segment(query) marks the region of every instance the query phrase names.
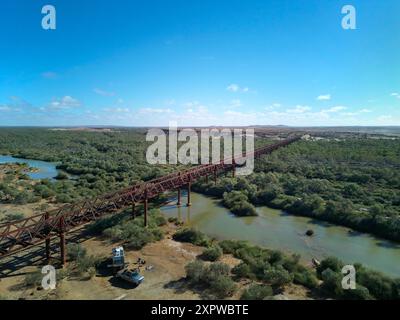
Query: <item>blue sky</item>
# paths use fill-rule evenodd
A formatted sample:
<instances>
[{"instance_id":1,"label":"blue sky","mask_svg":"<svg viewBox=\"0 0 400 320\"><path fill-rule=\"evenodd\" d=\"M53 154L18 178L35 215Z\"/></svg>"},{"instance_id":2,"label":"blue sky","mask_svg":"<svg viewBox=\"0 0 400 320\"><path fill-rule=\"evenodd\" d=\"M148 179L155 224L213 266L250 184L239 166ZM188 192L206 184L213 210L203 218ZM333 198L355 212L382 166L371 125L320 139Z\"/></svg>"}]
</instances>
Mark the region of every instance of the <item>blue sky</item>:
<instances>
[{"instance_id":1,"label":"blue sky","mask_svg":"<svg viewBox=\"0 0 400 320\"><path fill-rule=\"evenodd\" d=\"M125 0L104 1L80 0L3 0L0 6L0 125L104 125L149 126L168 125L168 121L177 121L179 125L400 125L400 0L277 0L273 1L259 0L149 0L143 1ZM349 3L357 9L357 30L344 30L341 25L342 18L341 7ZM47 4L55 5L57 15L57 30L43 30L41 8Z\"/></svg>"}]
</instances>

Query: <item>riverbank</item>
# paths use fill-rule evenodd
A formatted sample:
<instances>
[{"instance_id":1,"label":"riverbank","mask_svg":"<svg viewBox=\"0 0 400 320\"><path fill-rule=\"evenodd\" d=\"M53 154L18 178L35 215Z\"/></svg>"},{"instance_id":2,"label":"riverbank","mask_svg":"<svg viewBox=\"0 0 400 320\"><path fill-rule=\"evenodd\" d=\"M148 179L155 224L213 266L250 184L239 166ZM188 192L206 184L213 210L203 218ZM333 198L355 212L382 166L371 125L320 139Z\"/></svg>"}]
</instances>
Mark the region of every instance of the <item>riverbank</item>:
<instances>
[{"instance_id":1,"label":"riverbank","mask_svg":"<svg viewBox=\"0 0 400 320\"><path fill-rule=\"evenodd\" d=\"M335 256L347 263L353 264L359 262L373 269L380 271L393 277L400 277L400 272L397 266L400 259L400 246L395 243L366 234L353 232L347 228L308 218L291 215L281 211L265 207L257 207L258 217L235 217L225 208L221 205L219 200L207 197L198 193L192 193L192 207L182 206L178 207L173 203L162 208L162 212L168 217L176 217L209 236L221 240L245 240L256 245L282 251L286 253L295 253L300 254L304 263L311 266L312 257L320 260L329 256ZM316 233L311 237L304 235L308 229L313 229Z\"/></svg>"},{"instance_id":2,"label":"riverbank","mask_svg":"<svg viewBox=\"0 0 400 320\"><path fill-rule=\"evenodd\" d=\"M185 266L189 263L195 261L205 248L188 243L184 243L173 240L172 236L178 228L175 224L170 223L163 227L165 238L159 241L148 244L140 250L126 250L126 258L132 268L139 257L146 261L146 266L152 266L151 272L142 267L141 272L146 279L142 284L135 288L115 279L112 275L98 274L90 279L82 279L66 278L59 283L56 290L48 291L21 287L25 277L23 272L34 272L38 268L30 266L18 271L18 275L0 279L0 297L12 299L31 299L78 300L82 299L95 300L114 300L147 299L174 300L186 299L191 300L201 299L201 291L189 289L186 285L185 280L186 275ZM89 254L100 256L109 257L111 253L111 249L117 245L98 238L92 238L81 242L82 247L86 249ZM291 299L310 299L308 289L298 285L291 284L286 287L280 298ZM239 264L240 260L229 254L224 254L219 260L233 268ZM242 293L249 286L250 281L243 280L238 282L238 290L230 299L239 299Z\"/></svg>"}]
</instances>

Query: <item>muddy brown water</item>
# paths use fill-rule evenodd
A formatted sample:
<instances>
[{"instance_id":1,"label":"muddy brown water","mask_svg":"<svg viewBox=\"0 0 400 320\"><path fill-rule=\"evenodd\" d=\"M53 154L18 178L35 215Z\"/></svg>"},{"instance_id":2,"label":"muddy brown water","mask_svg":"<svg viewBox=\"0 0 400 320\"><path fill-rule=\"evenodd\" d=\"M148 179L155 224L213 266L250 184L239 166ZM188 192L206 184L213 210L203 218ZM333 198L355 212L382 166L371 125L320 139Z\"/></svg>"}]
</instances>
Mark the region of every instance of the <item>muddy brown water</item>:
<instances>
[{"instance_id":1,"label":"muddy brown water","mask_svg":"<svg viewBox=\"0 0 400 320\"><path fill-rule=\"evenodd\" d=\"M246 240L252 243L273 249L278 249L290 253L297 253L301 255L303 260L309 262L313 258L321 259L328 256L335 256L349 264L359 262L368 267L384 273L393 277L400 277L400 244L377 238L371 235L353 231L348 228L335 225L309 218L291 215L284 212L266 207L257 207L258 217L235 217L215 199L196 193L192 193L192 207L183 206L177 207L174 202L161 208L165 215L177 217L211 237L215 237L220 240L229 239ZM314 230L314 234L311 238L304 234L309 229ZM184 204L186 199L182 199Z\"/></svg>"}]
</instances>

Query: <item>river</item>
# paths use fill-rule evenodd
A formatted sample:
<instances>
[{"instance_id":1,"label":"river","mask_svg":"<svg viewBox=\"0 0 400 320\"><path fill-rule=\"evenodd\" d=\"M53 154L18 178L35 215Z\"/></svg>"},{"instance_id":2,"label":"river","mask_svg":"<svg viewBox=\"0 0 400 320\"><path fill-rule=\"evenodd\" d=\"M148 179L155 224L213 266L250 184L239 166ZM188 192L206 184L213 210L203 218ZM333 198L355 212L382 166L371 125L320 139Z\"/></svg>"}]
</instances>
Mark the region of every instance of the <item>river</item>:
<instances>
[{"instance_id":1,"label":"river","mask_svg":"<svg viewBox=\"0 0 400 320\"><path fill-rule=\"evenodd\" d=\"M400 277L400 244L385 240L370 235L352 231L348 228L335 225L309 218L290 215L282 211L264 207L257 207L258 217L236 217L229 212L229 210L220 205L218 200L200 194L192 193L192 207L169 205L162 207L162 211L168 216L178 217L192 226L210 236L220 240L229 239L245 240L268 248L281 250L287 253L296 253L301 254L303 260L308 262L313 258L321 259L328 256L335 256L347 263L359 262L371 268L396 277ZM58 173L55 163L4 156L0 156L0 163L26 163L31 167L38 168L38 172L27 173L33 179L53 179ZM313 229L315 233L311 238L304 235L307 229Z\"/></svg>"},{"instance_id":2,"label":"river","mask_svg":"<svg viewBox=\"0 0 400 320\"><path fill-rule=\"evenodd\" d=\"M34 160L18 158L6 155L0 155L0 164L9 163L26 163L31 167L39 170L35 172L27 172L27 174L30 178L35 180L40 179L52 179L56 177L59 171L56 168L56 163Z\"/></svg>"},{"instance_id":3,"label":"river","mask_svg":"<svg viewBox=\"0 0 400 320\"><path fill-rule=\"evenodd\" d=\"M258 245L291 253L301 254L303 260L308 262L313 258L321 259L328 256L334 256L349 264L359 262L368 267L377 270L394 277L400 277L400 244L380 239L370 235L352 231L348 228L334 225L309 218L291 215L284 212L266 207L257 207L258 217L235 217L227 209L220 205L218 200L200 194L192 193L192 207L170 205L164 206L161 210L168 216L175 216L211 237L221 240L226 239L246 240ZM315 233L311 238L304 235L307 229L313 229Z\"/></svg>"}]
</instances>

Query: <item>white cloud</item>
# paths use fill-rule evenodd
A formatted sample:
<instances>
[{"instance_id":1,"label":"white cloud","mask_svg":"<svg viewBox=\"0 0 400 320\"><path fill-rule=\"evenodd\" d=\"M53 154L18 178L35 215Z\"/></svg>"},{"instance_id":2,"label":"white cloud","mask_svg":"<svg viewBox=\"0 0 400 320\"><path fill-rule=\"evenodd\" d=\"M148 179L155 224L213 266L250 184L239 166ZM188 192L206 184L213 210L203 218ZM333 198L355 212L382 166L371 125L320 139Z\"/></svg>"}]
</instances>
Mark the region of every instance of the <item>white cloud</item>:
<instances>
[{"instance_id":1,"label":"white cloud","mask_svg":"<svg viewBox=\"0 0 400 320\"><path fill-rule=\"evenodd\" d=\"M81 106L81 102L78 100L70 96L64 96L63 98L54 100L50 103L49 107L52 109L66 109L79 107Z\"/></svg>"},{"instance_id":2,"label":"white cloud","mask_svg":"<svg viewBox=\"0 0 400 320\"><path fill-rule=\"evenodd\" d=\"M336 106L334 107L333 107L329 109L325 109L320 112L327 113L334 113L347 109L347 107L343 106Z\"/></svg>"},{"instance_id":3,"label":"white cloud","mask_svg":"<svg viewBox=\"0 0 400 320\"><path fill-rule=\"evenodd\" d=\"M122 108L118 107L116 108L108 108L104 109L104 111L114 113L126 113L130 112L129 108Z\"/></svg>"},{"instance_id":4,"label":"white cloud","mask_svg":"<svg viewBox=\"0 0 400 320\"><path fill-rule=\"evenodd\" d=\"M265 110L269 111L273 110L277 108L280 108L281 106L281 104L279 103L273 103L273 104L266 107L265 106Z\"/></svg>"},{"instance_id":5,"label":"white cloud","mask_svg":"<svg viewBox=\"0 0 400 320\"><path fill-rule=\"evenodd\" d=\"M171 109L167 108L168 109L158 108L143 108L139 110L139 113L144 114L161 114L168 113L166 114L173 113L173 111Z\"/></svg>"},{"instance_id":6,"label":"white cloud","mask_svg":"<svg viewBox=\"0 0 400 320\"><path fill-rule=\"evenodd\" d=\"M237 84L230 84L226 89L227 91L234 92L240 92L245 93L250 92L250 89L247 87L243 87L243 88L241 87Z\"/></svg>"},{"instance_id":7,"label":"white cloud","mask_svg":"<svg viewBox=\"0 0 400 320\"><path fill-rule=\"evenodd\" d=\"M395 97L399 99L400 99L400 94L396 92L393 93L392 92L390 96Z\"/></svg>"},{"instance_id":8,"label":"white cloud","mask_svg":"<svg viewBox=\"0 0 400 320\"><path fill-rule=\"evenodd\" d=\"M329 100L331 99L331 95L330 94L326 94L324 95L319 95L316 99L320 101L324 101Z\"/></svg>"},{"instance_id":9,"label":"white cloud","mask_svg":"<svg viewBox=\"0 0 400 320\"><path fill-rule=\"evenodd\" d=\"M11 111L12 110L9 106L5 105L0 105L0 111Z\"/></svg>"},{"instance_id":10,"label":"white cloud","mask_svg":"<svg viewBox=\"0 0 400 320\"><path fill-rule=\"evenodd\" d=\"M227 88L228 91L235 92L239 91L240 87L236 84L230 84Z\"/></svg>"},{"instance_id":11,"label":"white cloud","mask_svg":"<svg viewBox=\"0 0 400 320\"><path fill-rule=\"evenodd\" d=\"M312 109L308 106L297 105L294 109L289 109L285 111L288 113L304 113L311 110Z\"/></svg>"},{"instance_id":12,"label":"white cloud","mask_svg":"<svg viewBox=\"0 0 400 320\"><path fill-rule=\"evenodd\" d=\"M97 88L93 89L94 92L99 95L104 96L113 96L116 94L113 92L107 91Z\"/></svg>"}]
</instances>

